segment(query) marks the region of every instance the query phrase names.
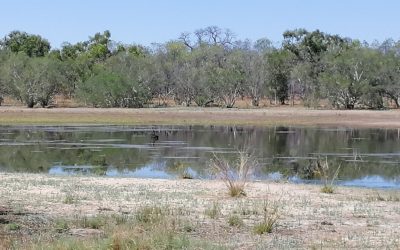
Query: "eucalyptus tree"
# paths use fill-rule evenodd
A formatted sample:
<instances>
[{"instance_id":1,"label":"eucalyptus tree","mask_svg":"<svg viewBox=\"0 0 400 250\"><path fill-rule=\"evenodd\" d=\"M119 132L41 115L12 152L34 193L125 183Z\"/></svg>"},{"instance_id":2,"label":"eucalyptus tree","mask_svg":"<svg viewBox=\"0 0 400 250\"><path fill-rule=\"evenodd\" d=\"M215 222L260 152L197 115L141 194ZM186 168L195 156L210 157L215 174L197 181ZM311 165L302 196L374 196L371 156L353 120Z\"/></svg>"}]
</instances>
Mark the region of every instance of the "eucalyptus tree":
<instances>
[{"instance_id":1,"label":"eucalyptus tree","mask_svg":"<svg viewBox=\"0 0 400 250\"><path fill-rule=\"evenodd\" d=\"M265 54L254 50L246 50L242 49L241 52L242 56L243 78L243 87L246 95L250 97L253 106L259 106L261 98L264 97L266 93L268 77L267 66L268 61L265 58Z\"/></svg>"},{"instance_id":2,"label":"eucalyptus tree","mask_svg":"<svg viewBox=\"0 0 400 250\"><path fill-rule=\"evenodd\" d=\"M190 52L190 60L192 67L193 80L192 85L192 89L194 93L194 97L193 101L199 106L205 107L214 104L216 104L218 95L215 91L215 87L211 79L210 70L215 66L215 62L213 59L215 55L215 50L214 46L201 46Z\"/></svg>"},{"instance_id":3,"label":"eucalyptus tree","mask_svg":"<svg viewBox=\"0 0 400 250\"><path fill-rule=\"evenodd\" d=\"M97 61L103 61L109 57L111 56L111 38L110 40L111 35L110 31L107 30L102 33L98 32L94 36L89 38L87 42L87 51L91 58L92 58Z\"/></svg>"},{"instance_id":4,"label":"eucalyptus tree","mask_svg":"<svg viewBox=\"0 0 400 250\"><path fill-rule=\"evenodd\" d=\"M166 54L168 62L168 72L164 71L168 76L170 81L168 84L169 86L173 86L173 98L178 105L183 105L190 106L194 99L195 95L194 90L194 86L196 83L196 75L195 62L188 48L180 41L170 41L164 45L166 50Z\"/></svg>"},{"instance_id":5,"label":"eucalyptus tree","mask_svg":"<svg viewBox=\"0 0 400 250\"><path fill-rule=\"evenodd\" d=\"M87 42L79 42L75 44L67 43L69 42L65 42L60 46L62 47L60 52L61 54L61 59L63 60L70 59L74 60L81 55L87 51Z\"/></svg>"},{"instance_id":6,"label":"eucalyptus tree","mask_svg":"<svg viewBox=\"0 0 400 250\"><path fill-rule=\"evenodd\" d=\"M43 107L49 105L52 99L59 90L60 85L66 80L64 76L60 71L61 63L59 60L50 57L34 58L30 58L26 55L22 54L11 55L4 66L4 77L6 84L10 86L10 93L17 99L25 103L28 107L33 108L36 104L40 104Z\"/></svg>"},{"instance_id":7,"label":"eucalyptus tree","mask_svg":"<svg viewBox=\"0 0 400 250\"><path fill-rule=\"evenodd\" d=\"M235 34L231 30L227 29L223 29L217 26L209 26L204 28L198 29L192 33L188 32L183 32L179 38L190 50L194 50L196 48L204 45L215 46L221 46L225 48L232 48L235 42Z\"/></svg>"},{"instance_id":8,"label":"eucalyptus tree","mask_svg":"<svg viewBox=\"0 0 400 250\"><path fill-rule=\"evenodd\" d=\"M12 52L17 53L23 52L30 57L42 57L46 55L50 50L50 43L45 39L38 35L32 35L25 32L19 31L12 31L6 36L1 43L3 48Z\"/></svg>"},{"instance_id":9,"label":"eucalyptus tree","mask_svg":"<svg viewBox=\"0 0 400 250\"><path fill-rule=\"evenodd\" d=\"M266 56L268 63L267 62L268 82L268 92L271 100L274 100L275 104L279 103L283 105L289 97L289 85L291 78L291 73L293 62L293 56L288 51L275 49L270 53Z\"/></svg>"},{"instance_id":10,"label":"eucalyptus tree","mask_svg":"<svg viewBox=\"0 0 400 250\"><path fill-rule=\"evenodd\" d=\"M2 49L0 49L0 107L4 100L4 97L9 94L10 85L9 87L7 83L6 81L6 78L4 77L6 72L4 72L5 70L5 66L9 56L9 54L6 50Z\"/></svg>"},{"instance_id":11,"label":"eucalyptus tree","mask_svg":"<svg viewBox=\"0 0 400 250\"><path fill-rule=\"evenodd\" d=\"M383 59L381 64L376 73L376 76L379 77L380 84L382 85L382 90L385 96L395 103L396 108L400 108L400 54L398 57L393 51L383 55Z\"/></svg>"},{"instance_id":12,"label":"eucalyptus tree","mask_svg":"<svg viewBox=\"0 0 400 250\"><path fill-rule=\"evenodd\" d=\"M225 107L229 108L233 107L237 99L241 94L244 90L244 79L245 77L240 50L235 50L226 51L223 47L219 46L213 46L212 51L214 52L212 60L208 67L207 71L209 75L209 80L211 84L211 91L215 93L219 100Z\"/></svg>"},{"instance_id":13,"label":"eucalyptus tree","mask_svg":"<svg viewBox=\"0 0 400 250\"><path fill-rule=\"evenodd\" d=\"M143 107L151 98L148 76L145 71L146 69L145 65L147 58L136 56L125 52L121 52L116 55L108 59L102 64L96 65L93 76L90 77L80 85L78 92L78 97L84 101L96 107L116 107L139 108Z\"/></svg>"},{"instance_id":14,"label":"eucalyptus tree","mask_svg":"<svg viewBox=\"0 0 400 250\"><path fill-rule=\"evenodd\" d=\"M325 52L333 48L337 48L346 47L348 41L336 35L327 34L317 30L310 32L304 29L296 29L284 32L283 37L284 37L283 46L284 49L290 51L295 57L297 62L296 65L295 76L298 82L302 84L302 92L300 97L304 100L305 104L311 106L315 106L321 97L321 86L318 80L319 76L324 70L321 60Z\"/></svg>"},{"instance_id":15,"label":"eucalyptus tree","mask_svg":"<svg viewBox=\"0 0 400 250\"><path fill-rule=\"evenodd\" d=\"M356 107L360 107L364 105L376 108L382 108L382 98L381 94L377 92L376 85L375 72L376 66L374 61L376 55L376 51L364 47L356 46L339 55L332 53L328 54L324 59L326 66L325 72L321 73L319 79L326 87L327 95L333 106L337 108L352 109Z\"/></svg>"},{"instance_id":16,"label":"eucalyptus tree","mask_svg":"<svg viewBox=\"0 0 400 250\"><path fill-rule=\"evenodd\" d=\"M62 72L67 80L63 85L62 93L70 97L74 97L75 92L80 88L80 85L95 75L95 70L99 64L103 63L113 55L113 42L111 39L111 33L107 30L102 33L97 32L87 40L73 44L66 42L62 44L60 52L60 60L63 61L62 68Z\"/></svg>"},{"instance_id":17,"label":"eucalyptus tree","mask_svg":"<svg viewBox=\"0 0 400 250\"><path fill-rule=\"evenodd\" d=\"M150 86L153 98L158 99L160 105L166 106L168 100L173 99L176 89L176 85L174 81L174 72L176 60L181 57L182 49L181 51L181 46L174 42L170 42L165 44L155 44L154 54L151 59L152 61L152 67L151 69L153 77L150 83Z\"/></svg>"},{"instance_id":18,"label":"eucalyptus tree","mask_svg":"<svg viewBox=\"0 0 400 250\"><path fill-rule=\"evenodd\" d=\"M183 105L190 106L195 100L198 93L199 88L199 73L198 75L199 70L196 66L196 60L193 54L185 54L181 61L175 64L174 75L174 81L176 86L175 90L174 99L178 104Z\"/></svg>"},{"instance_id":19,"label":"eucalyptus tree","mask_svg":"<svg viewBox=\"0 0 400 250\"><path fill-rule=\"evenodd\" d=\"M392 39L388 39L379 44L376 49L378 52L374 61L377 61L374 76L376 80L380 87L379 89L383 94L387 98L395 104L396 108L400 108L400 42L396 42Z\"/></svg>"}]
</instances>

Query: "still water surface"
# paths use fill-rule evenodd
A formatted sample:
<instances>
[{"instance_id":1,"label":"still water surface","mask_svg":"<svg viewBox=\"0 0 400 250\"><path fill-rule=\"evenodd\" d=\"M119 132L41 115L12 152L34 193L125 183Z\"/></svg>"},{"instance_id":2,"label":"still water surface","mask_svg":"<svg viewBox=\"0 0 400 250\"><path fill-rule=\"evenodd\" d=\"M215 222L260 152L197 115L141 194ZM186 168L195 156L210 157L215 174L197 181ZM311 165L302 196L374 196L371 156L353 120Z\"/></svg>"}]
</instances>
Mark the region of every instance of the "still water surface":
<instances>
[{"instance_id":1,"label":"still water surface","mask_svg":"<svg viewBox=\"0 0 400 250\"><path fill-rule=\"evenodd\" d=\"M210 178L209 161L214 154L229 159L234 157L238 149L249 146L258 158L259 165L254 172L253 179L286 179L293 182L321 183L321 177L311 174L313 167L324 164L327 160L331 172L335 172L340 165L337 185L389 188L400 188L400 132L396 129L363 129L329 128L275 127L232 127L210 126L76 126L0 126L0 171L13 172L44 172L56 175L85 174L96 174L114 176L157 178L176 178L184 172L189 173L196 178Z\"/></svg>"}]
</instances>

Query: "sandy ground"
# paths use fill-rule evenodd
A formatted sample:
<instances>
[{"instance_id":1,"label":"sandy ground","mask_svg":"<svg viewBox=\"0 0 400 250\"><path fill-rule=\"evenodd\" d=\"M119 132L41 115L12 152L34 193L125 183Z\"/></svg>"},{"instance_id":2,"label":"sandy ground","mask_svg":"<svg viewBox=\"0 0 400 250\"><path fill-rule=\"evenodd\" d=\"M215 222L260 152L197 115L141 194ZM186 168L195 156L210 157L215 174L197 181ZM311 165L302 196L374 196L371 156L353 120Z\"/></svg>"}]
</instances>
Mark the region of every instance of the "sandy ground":
<instances>
[{"instance_id":1,"label":"sandy ground","mask_svg":"<svg viewBox=\"0 0 400 250\"><path fill-rule=\"evenodd\" d=\"M31 109L16 107L0 107L0 124L6 125L9 124L107 124L124 125L147 124L152 125L163 124L176 125L174 124L187 125L266 125L273 126L277 125L316 126L372 127L377 128L400 128L400 110L387 110L383 111L361 110L316 110L301 108L282 107L274 108L252 109L233 109L211 108L159 108L137 109L64 108L44 109L39 108Z\"/></svg>"},{"instance_id":2,"label":"sandy ground","mask_svg":"<svg viewBox=\"0 0 400 250\"><path fill-rule=\"evenodd\" d=\"M212 241L231 249L280 249L284 248L329 249L335 248L346 249L353 248L400 249L400 191L392 190L382 190L336 187L333 194L320 193L321 186L311 185L298 185L288 183L258 182L249 183L246 189L248 197L232 198L227 195L227 189L221 180L169 180L97 177L58 177L40 174L0 173L0 205L34 214L42 218L75 217L81 215L89 216L106 213L127 214L134 214L137 209L145 205L155 205L169 208L185 216L196 228L191 234L195 237ZM278 207L279 219L277 225L270 234L257 235L253 231L254 225L263 219L263 206L266 202ZM244 225L240 228L228 227L227 218L235 213L243 219ZM208 217L205 211L216 204L220 210L216 219ZM65 198L73 196L74 203L66 203Z\"/></svg>"}]
</instances>

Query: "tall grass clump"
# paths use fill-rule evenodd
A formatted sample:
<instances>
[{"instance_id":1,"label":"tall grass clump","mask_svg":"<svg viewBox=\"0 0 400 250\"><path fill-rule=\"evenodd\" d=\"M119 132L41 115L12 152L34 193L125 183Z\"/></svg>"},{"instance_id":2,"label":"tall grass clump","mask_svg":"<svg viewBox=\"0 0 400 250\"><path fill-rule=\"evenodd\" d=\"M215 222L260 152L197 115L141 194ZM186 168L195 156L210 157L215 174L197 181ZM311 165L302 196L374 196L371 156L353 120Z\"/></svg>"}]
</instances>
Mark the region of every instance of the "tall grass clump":
<instances>
[{"instance_id":1,"label":"tall grass clump","mask_svg":"<svg viewBox=\"0 0 400 250\"><path fill-rule=\"evenodd\" d=\"M232 197L246 196L245 187L251 176L253 171L257 164L254 154L250 153L249 150L239 150L237 154L235 159L230 160L222 156L217 156L215 153L211 162L211 167L214 172L221 178L228 188L229 194Z\"/></svg>"},{"instance_id":2,"label":"tall grass clump","mask_svg":"<svg viewBox=\"0 0 400 250\"><path fill-rule=\"evenodd\" d=\"M135 217L137 222L150 225L150 224L154 224L158 223L164 219L165 219L166 211L163 210L166 210L162 208L157 206L144 206L137 211Z\"/></svg>"},{"instance_id":3,"label":"tall grass clump","mask_svg":"<svg viewBox=\"0 0 400 250\"><path fill-rule=\"evenodd\" d=\"M318 167L315 171L315 175L320 177L324 184L325 185L321 188L321 192L330 194L334 193L334 182L337 178L340 170L340 164L333 174L331 174L330 167L328 163L327 157L326 156L325 161L322 165L318 159Z\"/></svg>"},{"instance_id":4,"label":"tall grass clump","mask_svg":"<svg viewBox=\"0 0 400 250\"><path fill-rule=\"evenodd\" d=\"M280 216L279 212L279 208L278 204L274 203L272 204L267 200L265 200L263 206L262 211L263 217L262 221L254 226L254 233L258 234L271 233L276 226Z\"/></svg>"},{"instance_id":5,"label":"tall grass clump","mask_svg":"<svg viewBox=\"0 0 400 250\"><path fill-rule=\"evenodd\" d=\"M205 215L209 216L212 219L217 219L218 217L221 213L221 208L218 202L213 202L212 206L205 209Z\"/></svg>"}]
</instances>

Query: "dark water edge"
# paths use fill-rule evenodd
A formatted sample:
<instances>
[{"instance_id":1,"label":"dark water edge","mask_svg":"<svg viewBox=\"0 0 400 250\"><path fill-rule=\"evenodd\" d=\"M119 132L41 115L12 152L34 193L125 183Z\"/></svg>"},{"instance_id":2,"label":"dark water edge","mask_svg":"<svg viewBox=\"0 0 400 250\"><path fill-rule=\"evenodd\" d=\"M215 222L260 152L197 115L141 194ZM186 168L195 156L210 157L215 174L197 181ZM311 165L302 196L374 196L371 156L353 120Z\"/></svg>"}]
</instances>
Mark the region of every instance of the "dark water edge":
<instances>
[{"instance_id":1,"label":"dark water edge","mask_svg":"<svg viewBox=\"0 0 400 250\"><path fill-rule=\"evenodd\" d=\"M269 127L239 126L0 126L0 172L39 172L57 175L90 175L153 178L178 178L183 174L188 174L194 178L206 179L216 177L210 172L209 163L214 154L233 161L238 149L249 148L257 157L259 164L252 177L255 180L287 180L294 183L325 183L325 179L312 173L316 165L329 164L328 180L339 167L339 171L335 184L345 186L355 186L377 188L400 188L400 133L398 129L362 129L336 128Z\"/></svg>"}]
</instances>

